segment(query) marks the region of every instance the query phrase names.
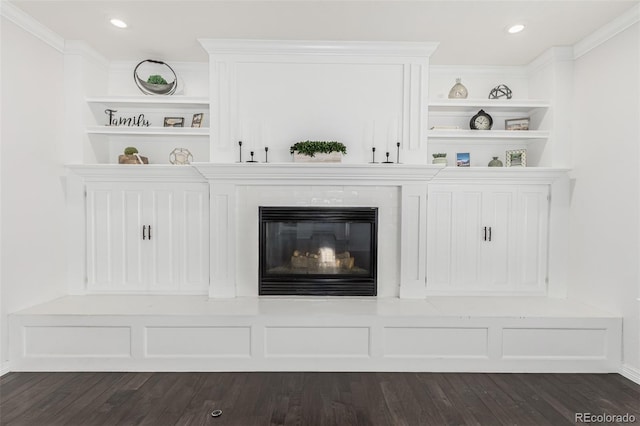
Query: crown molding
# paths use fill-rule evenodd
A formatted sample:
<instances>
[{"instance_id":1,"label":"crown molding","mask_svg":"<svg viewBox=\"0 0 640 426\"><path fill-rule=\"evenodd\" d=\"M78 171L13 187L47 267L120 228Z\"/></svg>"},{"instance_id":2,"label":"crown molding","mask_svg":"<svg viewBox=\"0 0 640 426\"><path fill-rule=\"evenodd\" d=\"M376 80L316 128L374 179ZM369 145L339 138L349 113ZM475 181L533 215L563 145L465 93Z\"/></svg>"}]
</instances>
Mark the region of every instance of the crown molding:
<instances>
[{"instance_id":1,"label":"crown molding","mask_svg":"<svg viewBox=\"0 0 640 426\"><path fill-rule=\"evenodd\" d=\"M6 0L2 0L0 3L0 15L10 21L35 37L41 40L50 46L62 53L65 51L65 42L63 38L46 27L22 10Z\"/></svg>"},{"instance_id":2,"label":"crown molding","mask_svg":"<svg viewBox=\"0 0 640 426\"><path fill-rule=\"evenodd\" d=\"M636 5L620 16L594 32L575 44L573 47L573 59L577 59L625 30L640 21L640 5Z\"/></svg>"},{"instance_id":3,"label":"crown molding","mask_svg":"<svg viewBox=\"0 0 640 426\"><path fill-rule=\"evenodd\" d=\"M92 60L101 65L105 67L109 67L109 61L103 56L94 49L87 43L81 40L65 40L65 46L64 51L65 55L78 55Z\"/></svg>"},{"instance_id":4,"label":"crown molding","mask_svg":"<svg viewBox=\"0 0 640 426\"><path fill-rule=\"evenodd\" d=\"M290 54L316 56L334 55L339 56L360 56L365 57L369 56L386 57L429 57L440 44L436 42L390 42L368 41L316 41L294 40L258 40L224 39L198 39L203 48L211 55L233 55L237 54L246 55L269 55Z\"/></svg>"},{"instance_id":5,"label":"crown molding","mask_svg":"<svg viewBox=\"0 0 640 426\"><path fill-rule=\"evenodd\" d=\"M430 65L429 69L430 75L439 74L445 75L458 74L498 74L519 75L526 76L527 72L527 66L496 66L474 65L461 65L457 66L453 65Z\"/></svg>"},{"instance_id":6,"label":"crown molding","mask_svg":"<svg viewBox=\"0 0 640 426\"><path fill-rule=\"evenodd\" d=\"M537 72L542 68L550 64L563 61L573 61L573 46L560 46L548 49L526 66L527 73L530 74Z\"/></svg>"}]
</instances>

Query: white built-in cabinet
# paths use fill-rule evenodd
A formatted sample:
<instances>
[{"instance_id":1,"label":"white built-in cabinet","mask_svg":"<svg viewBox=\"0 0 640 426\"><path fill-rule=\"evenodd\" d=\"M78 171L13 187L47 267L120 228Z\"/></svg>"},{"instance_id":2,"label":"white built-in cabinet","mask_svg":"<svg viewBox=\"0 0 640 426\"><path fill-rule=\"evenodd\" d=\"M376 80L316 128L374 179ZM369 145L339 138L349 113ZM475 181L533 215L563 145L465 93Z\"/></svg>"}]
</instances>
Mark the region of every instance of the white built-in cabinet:
<instances>
[{"instance_id":1,"label":"white built-in cabinet","mask_svg":"<svg viewBox=\"0 0 640 426\"><path fill-rule=\"evenodd\" d=\"M428 186L427 217L427 289L429 293L474 294L544 294L546 284L549 208L549 184L475 184L433 183Z\"/></svg>"},{"instance_id":2,"label":"white built-in cabinet","mask_svg":"<svg viewBox=\"0 0 640 426\"><path fill-rule=\"evenodd\" d=\"M87 291L97 293L151 293L206 294L208 290L209 272L209 192L207 183L93 182L87 182L86 187L86 219Z\"/></svg>"}]
</instances>

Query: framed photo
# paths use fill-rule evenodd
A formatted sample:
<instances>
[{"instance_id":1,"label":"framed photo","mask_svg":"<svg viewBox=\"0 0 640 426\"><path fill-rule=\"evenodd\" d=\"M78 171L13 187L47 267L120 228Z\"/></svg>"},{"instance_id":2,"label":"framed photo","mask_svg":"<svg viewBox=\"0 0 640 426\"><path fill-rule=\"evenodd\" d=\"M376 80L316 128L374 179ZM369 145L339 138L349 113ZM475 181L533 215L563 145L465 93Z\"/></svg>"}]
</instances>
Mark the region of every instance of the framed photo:
<instances>
[{"instance_id":1,"label":"framed photo","mask_svg":"<svg viewBox=\"0 0 640 426\"><path fill-rule=\"evenodd\" d=\"M528 117L523 117L525 118L507 119L505 121L505 130L515 131L522 130L529 130L529 126L530 118Z\"/></svg>"},{"instance_id":2,"label":"framed photo","mask_svg":"<svg viewBox=\"0 0 640 426\"><path fill-rule=\"evenodd\" d=\"M164 127L184 127L184 117L165 117L164 120Z\"/></svg>"},{"instance_id":3,"label":"framed photo","mask_svg":"<svg viewBox=\"0 0 640 426\"><path fill-rule=\"evenodd\" d=\"M526 152L525 148L520 150L506 150L506 167L526 167Z\"/></svg>"},{"instance_id":4,"label":"framed photo","mask_svg":"<svg viewBox=\"0 0 640 426\"><path fill-rule=\"evenodd\" d=\"M456 166L459 167L470 167L470 154L468 153L457 153L456 156Z\"/></svg>"},{"instance_id":5,"label":"framed photo","mask_svg":"<svg viewBox=\"0 0 640 426\"><path fill-rule=\"evenodd\" d=\"M192 128L199 128L202 126L203 116L205 114L201 113L197 113L193 115L193 117L191 125Z\"/></svg>"}]
</instances>

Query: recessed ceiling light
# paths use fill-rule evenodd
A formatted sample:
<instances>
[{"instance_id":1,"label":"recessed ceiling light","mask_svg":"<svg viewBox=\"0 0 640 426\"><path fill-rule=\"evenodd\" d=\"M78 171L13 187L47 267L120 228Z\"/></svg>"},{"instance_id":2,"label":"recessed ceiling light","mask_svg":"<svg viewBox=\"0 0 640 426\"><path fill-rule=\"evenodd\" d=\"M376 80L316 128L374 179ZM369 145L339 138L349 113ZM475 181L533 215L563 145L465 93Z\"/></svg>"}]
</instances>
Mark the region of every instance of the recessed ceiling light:
<instances>
[{"instance_id":1,"label":"recessed ceiling light","mask_svg":"<svg viewBox=\"0 0 640 426\"><path fill-rule=\"evenodd\" d=\"M508 33L513 34L515 34L521 32L526 27L522 24L516 24L508 28Z\"/></svg>"},{"instance_id":2,"label":"recessed ceiling light","mask_svg":"<svg viewBox=\"0 0 640 426\"><path fill-rule=\"evenodd\" d=\"M110 20L110 23L116 27L121 28L127 28L127 24L123 21L119 19L115 18L114 18Z\"/></svg>"}]
</instances>

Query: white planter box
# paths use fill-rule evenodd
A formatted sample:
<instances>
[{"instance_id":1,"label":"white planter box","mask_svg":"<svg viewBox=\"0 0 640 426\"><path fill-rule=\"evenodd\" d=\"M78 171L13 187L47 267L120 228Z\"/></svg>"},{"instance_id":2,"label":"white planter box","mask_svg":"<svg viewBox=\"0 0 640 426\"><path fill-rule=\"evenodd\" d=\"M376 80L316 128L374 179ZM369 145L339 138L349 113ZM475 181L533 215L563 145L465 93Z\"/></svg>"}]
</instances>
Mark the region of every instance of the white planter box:
<instances>
[{"instance_id":1,"label":"white planter box","mask_svg":"<svg viewBox=\"0 0 640 426\"><path fill-rule=\"evenodd\" d=\"M342 161L343 154L341 152L321 153L317 153L312 157L306 155L300 154L296 151L293 155L293 162L306 162L329 163L338 163Z\"/></svg>"}]
</instances>

